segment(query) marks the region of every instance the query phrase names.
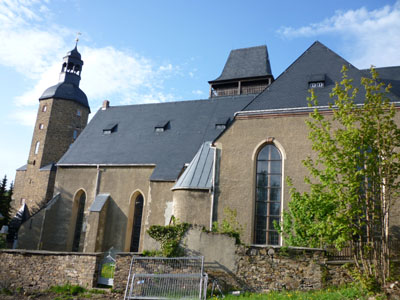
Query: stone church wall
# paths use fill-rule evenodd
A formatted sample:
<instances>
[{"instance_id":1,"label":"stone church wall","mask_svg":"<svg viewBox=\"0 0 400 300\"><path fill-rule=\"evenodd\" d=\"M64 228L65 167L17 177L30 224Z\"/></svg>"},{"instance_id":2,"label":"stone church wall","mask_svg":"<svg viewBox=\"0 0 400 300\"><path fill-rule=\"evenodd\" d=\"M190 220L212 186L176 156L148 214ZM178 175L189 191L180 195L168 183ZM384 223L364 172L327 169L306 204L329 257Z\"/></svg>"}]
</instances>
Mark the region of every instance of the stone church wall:
<instances>
[{"instance_id":1,"label":"stone church wall","mask_svg":"<svg viewBox=\"0 0 400 300\"><path fill-rule=\"evenodd\" d=\"M238 220L245 228L243 243L253 243L253 227L255 200L256 166L257 152L271 137L283 156L283 207L286 208L289 200L289 191L285 178L289 175L293 180L294 185L301 190L304 186L303 179L306 171L301 162L305 157L311 153L311 145L307 138L308 131L305 121L308 116L284 117L275 117L247 119L236 119L232 126L214 143L221 151L219 182L216 194L216 211L219 220L223 218L225 207L236 210L238 214Z\"/></svg>"},{"instance_id":2,"label":"stone church wall","mask_svg":"<svg viewBox=\"0 0 400 300\"><path fill-rule=\"evenodd\" d=\"M129 251L132 231L132 223L135 198L138 193L143 194L144 204L142 220L141 241L140 250L147 248L145 231L150 225L157 224L164 225L168 223L172 214L172 188L173 182L149 182L153 167L99 167L99 177L96 166L93 167L58 167L55 192L61 194L62 209L58 211L55 217L53 226L57 228L60 233L60 238L56 233L54 237L58 242L63 251L70 251L72 247L73 235L75 225L73 217L74 199L77 192L82 190L86 193L85 212L85 221L89 216L89 210L95 198L95 194L110 194L104 234L101 250L106 251L112 247L120 251ZM62 218L63 222L56 222L57 217ZM171 209L171 213L167 214L169 205Z\"/></svg>"},{"instance_id":3,"label":"stone church wall","mask_svg":"<svg viewBox=\"0 0 400 300\"><path fill-rule=\"evenodd\" d=\"M221 151L218 183L215 192L215 212L218 220L223 220L224 208L236 209L238 213L237 220L246 228L242 239L244 243L251 244L254 240L254 222L256 190L256 162L258 150L271 140L280 151L282 155L283 168L282 179L283 209L287 209L290 200L289 189L285 178L290 177L295 187L301 192L307 190L308 186L304 183L304 179L308 172L301 162L308 156L315 157L315 152L312 151L311 142L308 138L309 130L305 122L309 117L308 113L293 115L268 115L247 117L243 116L236 117L234 122L218 139L215 143L216 147ZM391 207L391 232L400 239L400 201L395 205ZM400 125L400 114L398 113L395 118L396 122Z\"/></svg>"}]
</instances>

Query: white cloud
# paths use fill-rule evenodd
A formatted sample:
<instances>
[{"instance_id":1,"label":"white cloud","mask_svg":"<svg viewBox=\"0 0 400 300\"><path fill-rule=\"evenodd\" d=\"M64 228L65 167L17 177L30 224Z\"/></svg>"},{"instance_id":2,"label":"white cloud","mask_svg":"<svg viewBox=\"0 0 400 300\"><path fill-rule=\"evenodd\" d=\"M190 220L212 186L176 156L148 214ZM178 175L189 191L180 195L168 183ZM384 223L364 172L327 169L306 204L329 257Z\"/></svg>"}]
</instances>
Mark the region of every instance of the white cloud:
<instances>
[{"instance_id":1,"label":"white cloud","mask_svg":"<svg viewBox=\"0 0 400 300\"><path fill-rule=\"evenodd\" d=\"M205 93L201 90L194 90L191 92L195 95L198 95L199 96L204 94Z\"/></svg>"},{"instance_id":2,"label":"white cloud","mask_svg":"<svg viewBox=\"0 0 400 300\"><path fill-rule=\"evenodd\" d=\"M286 38L303 37L310 37L329 34L335 34L346 45L343 50L349 55L349 60L358 67L363 68L367 68L372 64L378 66L400 65L400 61L400 31L400 0L393 5L387 5L379 9L368 11L365 7L355 10L341 11L337 11L335 15L320 22L307 25L299 28L287 27L283 27L277 32Z\"/></svg>"},{"instance_id":3,"label":"white cloud","mask_svg":"<svg viewBox=\"0 0 400 300\"><path fill-rule=\"evenodd\" d=\"M10 118L18 122L19 124L27 126L32 127L34 126L36 119L37 111L36 109L33 109L29 110L19 110L14 113L14 114L10 116Z\"/></svg>"},{"instance_id":4,"label":"white cloud","mask_svg":"<svg viewBox=\"0 0 400 300\"><path fill-rule=\"evenodd\" d=\"M38 99L45 89L57 83L62 63L62 58L68 50L74 46L68 41L72 41L75 34L73 30L47 21L52 18L44 18L51 14L46 1L38 0L0 0L0 40L5 41L0 48L0 65L10 67L22 74L30 81L32 86L15 98L16 111L12 118L25 125L32 125L32 115L23 110L23 107L36 106ZM163 81L179 69L170 63L161 65L154 62L150 59L129 52L120 50L110 46L98 48L81 43L79 47L84 63L82 74L81 88L85 91L93 108L97 107L103 99L110 99L113 104L122 104L160 102L175 100L174 95L165 93L163 89Z\"/></svg>"}]
</instances>

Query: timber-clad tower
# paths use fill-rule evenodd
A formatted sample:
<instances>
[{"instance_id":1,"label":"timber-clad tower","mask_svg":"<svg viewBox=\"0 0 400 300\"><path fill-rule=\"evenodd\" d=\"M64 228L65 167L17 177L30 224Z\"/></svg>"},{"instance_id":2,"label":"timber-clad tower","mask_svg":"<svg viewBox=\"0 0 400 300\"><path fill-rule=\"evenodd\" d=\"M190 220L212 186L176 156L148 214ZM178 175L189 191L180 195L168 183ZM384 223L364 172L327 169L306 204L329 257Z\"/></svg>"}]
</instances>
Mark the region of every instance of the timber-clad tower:
<instances>
[{"instance_id":1,"label":"timber-clad tower","mask_svg":"<svg viewBox=\"0 0 400 300\"><path fill-rule=\"evenodd\" d=\"M25 203L30 215L35 213L52 198L53 194L56 171L56 162L62 157L69 147L79 135L86 125L90 111L87 98L85 94L79 87L83 63L76 45L64 58L59 79L59 83L46 89L39 99L39 106L30 149L27 164L17 170L15 182L15 190L13 198L13 205L14 209L18 209Z\"/></svg>"}]
</instances>

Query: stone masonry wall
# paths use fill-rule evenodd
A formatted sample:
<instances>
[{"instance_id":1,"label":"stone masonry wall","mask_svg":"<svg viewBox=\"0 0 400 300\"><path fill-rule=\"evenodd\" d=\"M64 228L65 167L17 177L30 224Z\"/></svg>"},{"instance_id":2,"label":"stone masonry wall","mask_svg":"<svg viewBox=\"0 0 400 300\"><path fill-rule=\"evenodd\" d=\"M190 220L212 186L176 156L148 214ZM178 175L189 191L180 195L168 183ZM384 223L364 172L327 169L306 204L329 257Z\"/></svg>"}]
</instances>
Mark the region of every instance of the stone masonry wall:
<instances>
[{"instance_id":1,"label":"stone masonry wall","mask_svg":"<svg viewBox=\"0 0 400 300\"><path fill-rule=\"evenodd\" d=\"M303 248L259 247L254 246L250 247L244 247L242 246L237 249L238 261L238 268L236 274L237 279L243 289L256 292L267 292L271 290L277 290L286 289L290 290L299 289L303 290L318 289L323 287L325 263L325 250Z\"/></svg>"},{"instance_id":2,"label":"stone masonry wall","mask_svg":"<svg viewBox=\"0 0 400 300\"><path fill-rule=\"evenodd\" d=\"M303 290L317 289L330 285L342 284L351 281L340 263L327 262L324 250L316 249L249 246L237 246L235 251L236 259L236 270L226 268L216 261L210 264L205 257L205 272L209 273L210 282L216 278L223 289L228 288L264 293L273 290L279 290L283 289L292 290L298 289ZM67 283L76 284L89 288L96 287L98 267L103 253L82 253L12 250L0 250L0 287L14 289L21 287L27 290L43 290L55 285L62 285ZM125 291L132 256L138 253L117 253L116 258L116 267L114 277L114 290ZM184 269L174 269L172 273L180 272L185 273ZM142 266L134 266L135 269Z\"/></svg>"},{"instance_id":3,"label":"stone masonry wall","mask_svg":"<svg viewBox=\"0 0 400 300\"><path fill-rule=\"evenodd\" d=\"M10 289L22 288L26 290L44 290L56 285L62 285L68 283L90 288L96 285L98 266L101 257L101 253L80 253L58 252L36 251L10 250L0 250L0 260L1 264L0 273L0 288L6 287Z\"/></svg>"}]
</instances>

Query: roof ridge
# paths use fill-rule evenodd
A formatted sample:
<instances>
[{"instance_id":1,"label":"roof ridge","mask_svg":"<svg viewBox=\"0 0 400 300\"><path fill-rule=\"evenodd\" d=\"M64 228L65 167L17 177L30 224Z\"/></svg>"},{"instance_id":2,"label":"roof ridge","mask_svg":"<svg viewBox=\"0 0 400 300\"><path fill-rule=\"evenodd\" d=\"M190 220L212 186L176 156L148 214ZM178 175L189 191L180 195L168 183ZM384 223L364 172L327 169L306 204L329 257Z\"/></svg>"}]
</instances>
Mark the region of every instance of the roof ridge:
<instances>
[{"instance_id":1,"label":"roof ridge","mask_svg":"<svg viewBox=\"0 0 400 300\"><path fill-rule=\"evenodd\" d=\"M259 48L263 48L263 47L267 48L267 45L265 44L257 46L246 47L242 48L233 49L229 52L235 51L242 50L250 49Z\"/></svg>"},{"instance_id":2,"label":"roof ridge","mask_svg":"<svg viewBox=\"0 0 400 300\"><path fill-rule=\"evenodd\" d=\"M122 105L109 106L106 110L115 108L128 107L148 106L155 105L168 105L182 103L206 102L220 102L224 100L233 100L234 102L234 98L236 98L243 99L247 97L251 97L255 94L242 94L244 95L223 96L216 98L199 99L187 100L169 101L165 102L145 103L128 104Z\"/></svg>"}]
</instances>

